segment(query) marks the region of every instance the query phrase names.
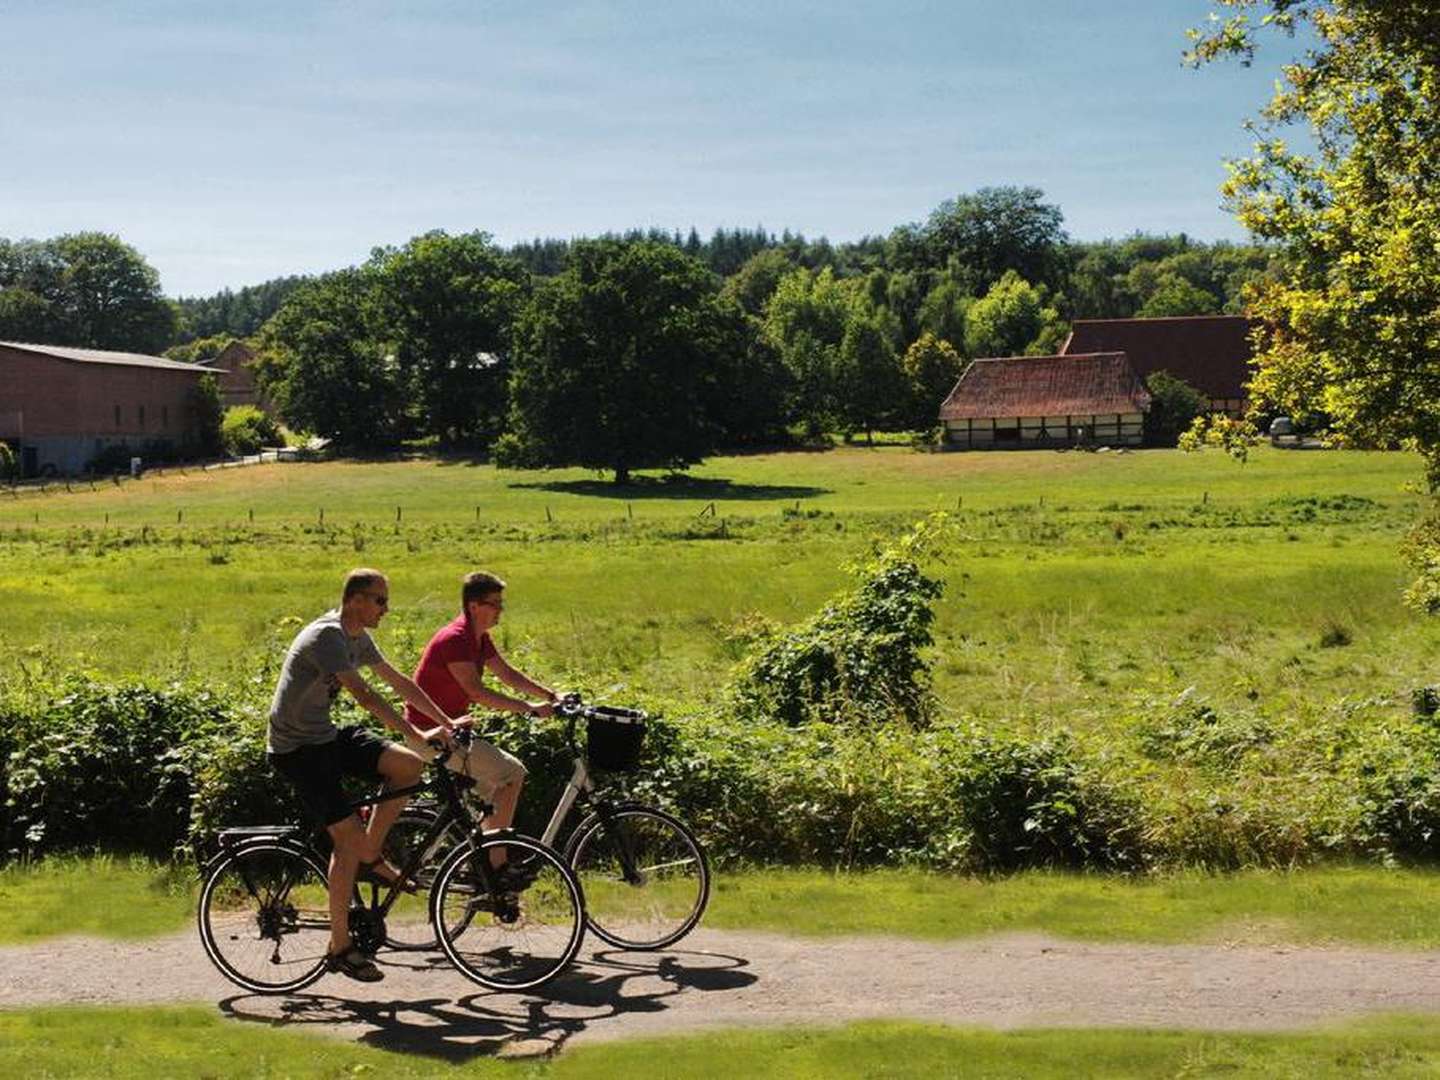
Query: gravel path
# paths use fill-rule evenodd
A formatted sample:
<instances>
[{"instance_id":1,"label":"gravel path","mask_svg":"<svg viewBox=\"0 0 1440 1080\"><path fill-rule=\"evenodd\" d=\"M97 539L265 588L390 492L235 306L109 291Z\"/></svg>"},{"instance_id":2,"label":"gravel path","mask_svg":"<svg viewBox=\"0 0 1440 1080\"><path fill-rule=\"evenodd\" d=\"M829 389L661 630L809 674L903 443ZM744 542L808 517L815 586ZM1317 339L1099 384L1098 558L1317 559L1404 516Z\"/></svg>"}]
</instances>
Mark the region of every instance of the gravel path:
<instances>
[{"instance_id":1,"label":"gravel path","mask_svg":"<svg viewBox=\"0 0 1440 1080\"><path fill-rule=\"evenodd\" d=\"M998 1027L1096 1025L1232 1030L1281 1030L1372 1012L1440 1012L1440 954L1340 948L1100 945L1023 935L944 943L878 937L813 940L701 929L676 950L654 955L586 949L575 969L537 994L505 995L483 991L434 958L412 954L381 954L386 981L368 986L330 975L300 994L274 999L241 993L210 966L193 932L137 943L68 938L32 946L0 948L0 1009L53 1003L132 1004L213 1002L234 1018L320 1030L380 1047L464 1060L479 1054L542 1054L560 1046L724 1027L842 1022L870 1018L901 1018Z\"/></svg>"}]
</instances>

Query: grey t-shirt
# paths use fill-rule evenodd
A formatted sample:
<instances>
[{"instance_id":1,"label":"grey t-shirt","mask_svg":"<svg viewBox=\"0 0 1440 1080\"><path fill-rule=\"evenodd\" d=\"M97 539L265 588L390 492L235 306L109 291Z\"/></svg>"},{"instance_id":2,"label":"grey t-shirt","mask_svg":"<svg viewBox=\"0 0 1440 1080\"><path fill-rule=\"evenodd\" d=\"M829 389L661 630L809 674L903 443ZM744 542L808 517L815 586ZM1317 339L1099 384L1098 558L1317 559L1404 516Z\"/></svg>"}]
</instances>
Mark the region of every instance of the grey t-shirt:
<instances>
[{"instance_id":1,"label":"grey t-shirt","mask_svg":"<svg viewBox=\"0 0 1440 1080\"><path fill-rule=\"evenodd\" d=\"M338 731L330 719L331 704L340 691L339 673L383 662L383 657L366 629L353 639L344 632L339 612L336 608L304 627L296 636L285 658L271 705L267 737L267 750L272 753L287 753L304 746L323 744L335 740Z\"/></svg>"}]
</instances>

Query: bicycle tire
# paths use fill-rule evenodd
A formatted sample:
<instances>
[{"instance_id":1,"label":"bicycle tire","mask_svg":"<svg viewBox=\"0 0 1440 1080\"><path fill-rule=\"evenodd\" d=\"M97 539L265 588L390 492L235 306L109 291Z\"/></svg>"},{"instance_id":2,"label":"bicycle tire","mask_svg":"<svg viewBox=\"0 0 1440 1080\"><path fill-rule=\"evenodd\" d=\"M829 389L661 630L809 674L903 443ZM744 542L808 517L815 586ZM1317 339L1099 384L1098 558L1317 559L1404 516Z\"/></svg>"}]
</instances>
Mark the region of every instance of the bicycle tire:
<instances>
[{"instance_id":1,"label":"bicycle tire","mask_svg":"<svg viewBox=\"0 0 1440 1080\"><path fill-rule=\"evenodd\" d=\"M439 946L431 917L428 895L444 859L461 839L461 830L457 820L433 841L418 869L413 876L419 892L425 894L418 914L422 922L415 918L414 899L404 896L399 897L386 922L386 944L389 948L405 951L433 951ZM425 807L408 807L400 815L386 836L384 855L395 867L403 869L409 866L416 847L428 834L439 815L436 811Z\"/></svg>"},{"instance_id":2,"label":"bicycle tire","mask_svg":"<svg viewBox=\"0 0 1440 1080\"><path fill-rule=\"evenodd\" d=\"M636 804L623 804L612 809L594 811L579 824L566 845L565 856L579 879L585 896L587 927L605 942L618 948L636 951L657 950L676 943L696 927L709 902L711 874L703 846L685 824L668 812Z\"/></svg>"},{"instance_id":3,"label":"bicycle tire","mask_svg":"<svg viewBox=\"0 0 1440 1080\"><path fill-rule=\"evenodd\" d=\"M210 960L230 981L257 994L292 993L316 981L325 972L330 933L326 872L314 854L291 844L269 840L241 844L212 864L202 888L197 915L200 938Z\"/></svg>"},{"instance_id":4,"label":"bicycle tire","mask_svg":"<svg viewBox=\"0 0 1440 1080\"><path fill-rule=\"evenodd\" d=\"M506 991L530 990L556 977L571 963L580 947L585 930L584 901L581 886L562 857L540 841L506 831L487 834L477 843L468 839L453 851L439 870L431 895L431 917L442 951L463 975L487 989ZM493 851L504 847L509 858L531 871L532 883L519 894L492 894L485 883Z\"/></svg>"}]
</instances>

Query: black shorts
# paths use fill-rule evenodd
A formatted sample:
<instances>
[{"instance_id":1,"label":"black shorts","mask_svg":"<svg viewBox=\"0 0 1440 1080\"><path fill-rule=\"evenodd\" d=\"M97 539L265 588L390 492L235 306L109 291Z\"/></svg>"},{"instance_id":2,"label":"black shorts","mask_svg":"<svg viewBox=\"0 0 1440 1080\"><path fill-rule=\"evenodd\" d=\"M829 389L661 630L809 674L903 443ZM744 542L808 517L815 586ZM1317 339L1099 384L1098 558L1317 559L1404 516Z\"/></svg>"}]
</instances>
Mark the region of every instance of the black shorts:
<instances>
[{"instance_id":1,"label":"black shorts","mask_svg":"<svg viewBox=\"0 0 1440 1080\"><path fill-rule=\"evenodd\" d=\"M333 742L304 747L284 753L267 755L272 766L293 784L305 809L328 827L355 813L340 781L346 775L372 779L380 778L378 763L383 752L394 744L366 728L351 726L339 729L337 737Z\"/></svg>"}]
</instances>

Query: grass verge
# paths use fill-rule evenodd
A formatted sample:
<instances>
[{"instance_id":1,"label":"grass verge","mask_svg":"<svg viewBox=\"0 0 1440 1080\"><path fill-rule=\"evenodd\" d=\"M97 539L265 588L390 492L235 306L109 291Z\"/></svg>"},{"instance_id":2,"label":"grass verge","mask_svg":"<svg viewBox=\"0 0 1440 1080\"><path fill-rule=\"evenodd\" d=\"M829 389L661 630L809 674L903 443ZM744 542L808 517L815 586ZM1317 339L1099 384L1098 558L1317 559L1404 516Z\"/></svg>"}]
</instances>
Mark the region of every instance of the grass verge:
<instances>
[{"instance_id":1,"label":"grass verge","mask_svg":"<svg viewBox=\"0 0 1440 1080\"><path fill-rule=\"evenodd\" d=\"M140 1009L72 1009L0 1012L0 1071L10 1076L149 1078L155 1076L255 1077L344 1077L527 1076L574 1080L589 1078L734 1076L803 1078L972 1076L977 1077L1163 1077L1213 1075L1281 1077L1430 1076L1440 1067L1440 1019L1395 1017L1297 1033L1227 1034L1137 1030L1037 1029L1002 1032L894 1022L866 1023L831 1029L748 1030L577 1048L550 1062L507 1063L493 1060L494 1041L449 1047L445 1057L408 1054L223 1021L211 1011L198 1008Z\"/></svg>"},{"instance_id":2,"label":"grass verge","mask_svg":"<svg viewBox=\"0 0 1440 1080\"><path fill-rule=\"evenodd\" d=\"M1217 875L1189 873L1143 878L1035 872L988 880L900 870L837 874L814 870L770 870L720 874L704 925L716 929L759 930L810 936L885 934L934 939L950 939L1009 932L1034 932L1081 940L1167 943L1358 944L1402 948L1440 948L1440 871L1339 866L1286 872L1254 871ZM67 933L134 939L184 929L192 917L196 885L191 869L103 856L49 860L34 866L12 866L0 872L0 902L11 915L0 927L0 944L23 944Z\"/></svg>"}]
</instances>

